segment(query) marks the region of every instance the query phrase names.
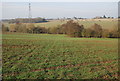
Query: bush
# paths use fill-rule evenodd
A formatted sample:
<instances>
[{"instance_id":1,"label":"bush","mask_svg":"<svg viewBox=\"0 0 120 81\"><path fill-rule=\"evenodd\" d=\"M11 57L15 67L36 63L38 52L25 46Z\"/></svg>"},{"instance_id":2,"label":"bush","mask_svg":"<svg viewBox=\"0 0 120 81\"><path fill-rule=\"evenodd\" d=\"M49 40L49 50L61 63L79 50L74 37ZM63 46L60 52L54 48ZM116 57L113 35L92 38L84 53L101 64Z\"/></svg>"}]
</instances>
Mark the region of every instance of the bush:
<instances>
[{"instance_id":1,"label":"bush","mask_svg":"<svg viewBox=\"0 0 120 81\"><path fill-rule=\"evenodd\" d=\"M63 34L62 29L62 28L59 24L57 27L53 27L48 29L50 34Z\"/></svg>"},{"instance_id":2,"label":"bush","mask_svg":"<svg viewBox=\"0 0 120 81\"><path fill-rule=\"evenodd\" d=\"M36 34L41 33L47 33L47 30L43 27L34 27L33 29L33 33L38 33Z\"/></svg>"},{"instance_id":3,"label":"bush","mask_svg":"<svg viewBox=\"0 0 120 81\"><path fill-rule=\"evenodd\" d=\"M8 32L9 31L8 27L6 27L3 23L2 26L2 32Z\"/></svg>"},{"instance_id":4,"label":"bush","mask_svg":"<svg viewBox=\"0 0 120 81\"><path fill-rule=\"evenodd\" d=\"M83 37L87 37L87 38L95 36L94 35L94 31L90 28L86 28L88 29L84 29L83 33Z\"/></svg>"},{"instance_id":5,"label":"bush","mask_svg":"<svg viewBox=\"0 0 120 81\"><path fill-rule=\"evenodd\" d=\"M99 25L95 23L91 28L92 30L93 37L99 38L102 37L102 27Z\"/></svg>"},{"instance_id":6,"label":"bush","mask_svg":"<svg viewBox=\"0 0 120 81\"><path fill-rule=\"evenodd\" d=\"M84 28L84 26L82 25L77 24L79 23L73 22L73 20L68 21L67 23L62 25L62 31L63 33L68 35L72 37L82 37L82 32Z\"/></svg>"},{"instance_id":7,"label":"bush","mask_svg":"<svg viewBox=\"0 0 120 81\"><path fill-rule=\"evenodd\" d=\"M10 24L9 31L12 32L16 32L16 28L17 29L15 25L16 24Z\"/></svg>"},{"instance_id":8,"label":"bush","mask_svg":"<svg viewBox=\"0 0 120 81\"><path fill-rule=\"evenodd\" d=\"M105 38L109 38L110 36L110 31L106 29L103 29L102 32L102 37Z\"/></svg>"},{"instance_id":9,"label":"bush","mask_svg":"<svg viewBox=\"0 0 120 81\"><path fill-rule=\"evenodd\" d=\"M34 33L33 30L35 27L33 23L30 23L26 25L27 31L29 33Z\"/></svg>"},{"instance_id":10,"label":"bush","mask_svg":"<svg viewBox=\"0 0 120 81\"><path fill-rule=\"evenodd\" d=\"M27 31L26 24L18 23L15 24L16 28L16 32L27 33Z\"/></svg>"},{"instance_id":11,"label":"bush","mask_svg":"<svg viewBox=\"0 0 120 81\"><path fill-rule=\"evenodd\" d=\"M68 36L75 37L87 37L87 38L91 37L102 38L100 37L107 38L118 38L120 37L119 33L118 28L116 25L115 28L110 31L106 29L102 29L102 27L98 24L95 23L94 25L89 28L87 28L85 29L83 25L79 25L79 23L75 22L72 20L68 21L67 23L60 25L59 25L56 27L49 28L47 29L44 27L38 27L40 26L35 27L33 23L26 24L18 23L14 24L10 24L10 25L9 29L7 26L6 28L4 24L2 24L2 31L4 32L11 31L9 32L14 32L29 33L40 33L38 34L42 33L57 34L67 34Z\"/></svg>"}]
</instances>

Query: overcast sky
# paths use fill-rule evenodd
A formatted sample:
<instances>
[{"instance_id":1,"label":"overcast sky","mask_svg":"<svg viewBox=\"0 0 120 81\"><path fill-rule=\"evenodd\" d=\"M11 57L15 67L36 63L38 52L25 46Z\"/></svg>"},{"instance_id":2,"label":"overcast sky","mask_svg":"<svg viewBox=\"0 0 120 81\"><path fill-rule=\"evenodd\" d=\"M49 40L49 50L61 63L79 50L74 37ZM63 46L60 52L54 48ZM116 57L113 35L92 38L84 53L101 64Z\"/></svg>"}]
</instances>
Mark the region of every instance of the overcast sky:
<instances>
[{"instance_id":1,"label":"overcast sky","mask_svg":"<svg viewBox=\"0 0 120 81\"><path fill-rule=\"evenodd\" d=\"M118 2L120 0L0 0L3 2L25 2L29 1L34 2Z\"/></svg>"},{"instance_id":2,"label":"overcast sky","mask_svg":"<svg viewBox=\"0 0 120 81\"><path fill-rule=\"evenodd\" d=\"M118 15L118 3L116 2L32 2L32 0L31 1L31 7L32 5L31 9L32 17L36 17L53 18L74 17L74 16L77 17L91 18L97 16L101 16L105 15L108 16L117 17ZM7 1L8 0L4 0L7 2L5 2L2 3L2 17L3 19L16 18L27 18L28 16L28 2L8 2ZM17 0L19 1L21 0Z\"/></svg>"}]
</instances>

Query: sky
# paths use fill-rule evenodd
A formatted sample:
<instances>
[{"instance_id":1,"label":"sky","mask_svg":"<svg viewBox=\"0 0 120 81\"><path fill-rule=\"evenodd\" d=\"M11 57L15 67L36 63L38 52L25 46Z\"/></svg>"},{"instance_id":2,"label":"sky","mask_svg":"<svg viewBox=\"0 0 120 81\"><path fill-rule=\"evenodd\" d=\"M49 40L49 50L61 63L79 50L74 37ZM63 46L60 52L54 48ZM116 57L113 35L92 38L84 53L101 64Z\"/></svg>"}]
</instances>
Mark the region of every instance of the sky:
<instances>
[{"instance_id":1,"label":"sky","mask_svg":"<svg viewBox=\"0 0 120 81\"><path fill-rule=\"evenodd\" d=\"M118 2L120 0L0 0L3 2L25 2L29 1L34 2Z\"/></svg>"},{"instance_id":2,"label":"sky","mask_svg":"<svg viewBox=\"0 0 120 81\"><path fill-rule=\"evenodd\" d=\"M104 0L105 2L94 2L94 0L90 2L35 2L36 0L33 1L33 0L29 1L31 2L31 11L32 17L36 17L49 18L56 18L71 17L71 18L75 17L92 18L96 16L101 16L105 15L108 16L117 17L118 15L118 4L117 0L115 1L117 2L112 2L111 0L110 0L111 2L106 2L108 1L108 0ZM8 2L8 0L4 0L2 3L2 19L6 19L19 18L27 18L28 16L29 11L27 10L29 9L28 6L28 2L14 2L15 0L12 0ZM26 1L24 0L17 0L15 1ZM84 0L86 1L88 0Z\"/></svg>"}]
</instances>

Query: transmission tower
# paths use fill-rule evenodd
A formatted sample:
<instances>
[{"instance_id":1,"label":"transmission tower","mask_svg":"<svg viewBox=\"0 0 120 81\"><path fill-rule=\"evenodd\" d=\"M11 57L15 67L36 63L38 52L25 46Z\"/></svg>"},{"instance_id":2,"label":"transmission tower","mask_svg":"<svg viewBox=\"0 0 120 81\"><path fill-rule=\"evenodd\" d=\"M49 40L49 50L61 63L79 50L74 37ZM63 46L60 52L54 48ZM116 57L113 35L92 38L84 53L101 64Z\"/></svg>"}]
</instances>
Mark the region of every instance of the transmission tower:
<instances>
[{"instance_id":1,"label":"transmission tower","mask_svg":"<svg viewBox=\"0 0 120 81\"><path fill-rule=\"evenodd\" d=\"M32 18L31 9L31 3L29 1L29 24L31 19Z\"/></svg>"}]
</instances>

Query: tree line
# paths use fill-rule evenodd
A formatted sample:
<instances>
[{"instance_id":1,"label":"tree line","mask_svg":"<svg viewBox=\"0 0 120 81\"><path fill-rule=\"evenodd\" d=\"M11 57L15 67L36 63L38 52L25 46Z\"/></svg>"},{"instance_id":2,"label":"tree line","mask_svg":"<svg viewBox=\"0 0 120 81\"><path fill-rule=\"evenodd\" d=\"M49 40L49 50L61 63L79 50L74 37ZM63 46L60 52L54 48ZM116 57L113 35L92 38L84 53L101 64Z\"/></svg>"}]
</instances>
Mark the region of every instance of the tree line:
<instances>
[{"instance_id":1,"label":"tree line","mask_svg":"<svg viewBox=\"0 0 120 81\"><path fill-rule=\"evenodd\" d=\"M3 20L2 21L2 22L13 23L35 23L48 22L46 19L38 17L39 18L21 18L13 19L5 20L7 19Z\"/></svg>"},{"instance_id":2,"label":"tree line","mask_svg":"<svg viewBox=\"0 0 120 81\"><path fill-rule=\"evenodd\" d=\"M59 25L56 27L48 28L37 26L36 27L33 23L21 24L23 23L10 24L10 27L6 27L3 23L2 26L2 31L5 32L15 32L26 33L30 33L35 34L33 33L38 34L42 33L53 34L65 34L71 37L84 37L89 38L93 37L98 38L118 38L120 37L119 32L117 27L115 27L115 28L111 30L105 29L103 29L101 25L95 23L94 25L88 28L84 28L84 25L80 25L79 23L75 22L72 20L68 21L67 23L60 25Z\"/></svg>"}]
</instances>

